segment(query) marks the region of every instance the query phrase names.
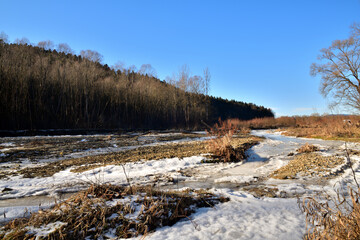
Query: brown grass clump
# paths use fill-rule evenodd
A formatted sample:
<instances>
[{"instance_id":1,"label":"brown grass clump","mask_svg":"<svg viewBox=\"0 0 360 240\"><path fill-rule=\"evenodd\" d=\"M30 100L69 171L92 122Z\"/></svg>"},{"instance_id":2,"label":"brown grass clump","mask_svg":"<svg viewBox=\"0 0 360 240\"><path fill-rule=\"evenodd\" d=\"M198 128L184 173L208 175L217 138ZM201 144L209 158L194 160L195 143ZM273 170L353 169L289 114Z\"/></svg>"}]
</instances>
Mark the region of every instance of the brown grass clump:
<instances>
[{"instance_id":1,"label":"brown grass clump","mask_svg":"<svg viewBox=\"0 0 360 240\"><path fill-rule=\"evenodd\" d=\"M319 148L311 144L306 143L306 144L302 146L299 149L295 150L299 153L309 153L317 151L319 151Z\"/></svg>"},{"instance_id":2,"label":"brown grass clump","mask_svg":"<svg viewBox=\"0 0 360 240\"><path fill-rule=\"evenodd\" d=\"M155 190L150 187L128 188L120 186L106 185L93 185L86 191L80 193L61 203L50 209L42 211L32 214L30 218L15 219L0 229L0 239L32 239L36 237L36 228L45 227L54 224L58 224L54 227L52 232L43 237L43 239L84 239L88 237L95 239L102 237L109 231L115 232L116 236L122 238L128 238L146 234L153 231L157 228L163 226L171 226L181 219L186 218L198 208L203 207L211 207L220 202L224 202L230 199L219 197L203 191L191 192L166 192Z\"/></svg>"},{"instance_id":3,"label":"brown grass clump","mask_svg":"<svg viewBox=\"0 0 360 240\"><path fill-rule=\"evenodd\" d=\"M311 153L304 154L298 155L286 165L275 171L269 177L280 179L292 179L296 178L297 174L300 174L304 176L311 176L315 175L322 176L327 175L331 169L345 162L344 158L331 156L322 156L318 154Z\"/></svg>"},{"instance_id":4,"label":"brown grass clump","mask_svg":"<svg viewBox=\"0 0 360 240\"><path fill-rule=\"evenodd\" d=\"M359 202L360 198L359 187L356 191L350 188L349 190L349 194L338 194L336 199L332 199L323 201L312 198L305 198L300 206L306 215L307 227L308 230L305 239L314 240L326 239L331 240L356 239L360 239L360 204Z\"/></svg>"},{"instance_id":5,"label":"brown grass clump","mask_svg":"<svg viewBox=\"0 0 360 240\"><path fill-rule=\"evenodd\" d=\"M242 146L234 146L232 143L234 142L233 139L234 134L249 134L248 130L244 128L239 129L235 126L238 124L236 120L231 120L222 121L220 118L218 123L208 131L208 134L214 138L208 141L208 149L210 153L212 153L213 157L216 158L221 159L225 162L235 162L240 161L245 159L245 150L246 150L256 143L249 143L250 145L246 145L246 147Z\"/></svg>"}]
</instances>

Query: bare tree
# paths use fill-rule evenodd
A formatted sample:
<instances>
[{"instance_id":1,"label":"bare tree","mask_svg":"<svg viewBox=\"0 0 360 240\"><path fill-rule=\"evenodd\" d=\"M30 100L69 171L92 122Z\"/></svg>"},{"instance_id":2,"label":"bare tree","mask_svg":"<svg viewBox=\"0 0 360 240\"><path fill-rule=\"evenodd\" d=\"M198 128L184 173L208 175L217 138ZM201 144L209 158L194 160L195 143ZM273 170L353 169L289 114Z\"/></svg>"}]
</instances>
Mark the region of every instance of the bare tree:
<instances>
[{"instance_id":1,"label":"bare tree","mask_svg":"<svg viewBox=\"0 0 360 240\"><path fill-rule=\"evenodd\" d=\"M89 50L81 50L80 54L82 57L94 62L99 62L100 64L103 58L103 56L99 53L97 51Z\"/></svg>"},{"instance_id":2,"label":"bare tree","mask_svg":"<svg viewBox=\"0 0 360 240\"><path fill-rule=\"evenodd\" d=\"M322 78L320 90L324 97L332 96L335 104L341 104L355 110L360 111L360 80L359 76L360 66L360 25L355 23L352 27L352 32L349 38L344 40L335 40L330 47L321 50L321 53L318 58L321 63L313 63L311 66L311 75L315 76L319 74Z\"/></svg>"},{"instance_id":3,"label":"bare tree","mask_svg":"<svg viewBox=\"0 0 360 240\"><path fill-rule=\"evenodd\" d=\"M206 120L210 119L209 118L209 110L210 100L208 96L209 96L210 87L210 83L211 75L209 70L207 66L204 70L204 77L205 91L206 99L205 104Z\"/></svg>"},{"instance_id":4,"label":"bare tree","mask_svg":"<svg viewBox=\"0 0 360 240\"><path fill-rule=\"evenodd\" d=\"M61 43L57 45L57 50L58 52L62 52L66 54L74 54L74 52L71 48L67 43Z\"/></svg>"},{"instance_id":5,"label":"bare tree","mask_svg":"<svg viewBox=\"0 0 360 240\"><path fill-rule=\"evenodd\" d=\"M135 72L136 72L136 68L137 69L135 65L132 65L128 67L127 70L128 73Z\"/></svg>"},{"instance_id":6,"label":"bare tree","mask_svg":"<svg viewBox=\"0 0 360 240\"><path fill-rule=\"evenodd\" d=\"M208 67L206 67L203 72L204 76L204 86L205 84L204 88L205 92L204 94L207 96L209 95L210 87L210 83L211 75L209 70Z\"/></svg>"},{"instance_id":7,"label":"bare tree","mask_svg":"<svg viewBox=\"0 0 360 240\"><path fill-rule=\"evenodd\" d=\"M125 63L121 61L117 61L113 66L111 66L112 69L116 71L121 71L122 73L125 69Z\"/></svg>"},{"instance_id":8,"label":"bare tree","mask_svg":"<svg viewBox=\"0 0 360 240\"><path fill-rule=\"evenodd\" d=\"M150 65L152 64L142 64L139 71L138 72L139 74L146 75L153 77L157 77L157 75L156 70Z\"/></svg>"},{"instance_id":9,"label":"bare tree","mask_svg":"<svg viewBox=\"0 0 360 240\"><path fill-rule=\"evenodd\" d=\"M3 41L1 42L8 43L8 35L4 32L2 31L0 34L0 42Z\"/></svg>"},{"instance_id":10,"label":"bare tree","mask_svg":"<svg viewBox=\"0 0 360 240\"><path fill-rule=\"evenodd\" d=\"M168 76L165 78L165 82L171 85L176 86L176 77L174 75L174 73L172 77Z\"/></svg>"},{"instance_id":11,"label":"bare tree","mask_svg":"<svg viewBox=\"0 0 360 240\"><path fill-rule=\"evenodd\" d=\"M359 37L360 35L360 24L358 23L354 23L351 27L353 36Z\"/></svg>"},{"instance_id":12,"label":"bare tree","mask_svg":"<svg viewBox=\"0 0 360 240\"><path fill-rule=\"evenodd\" d=\"M189 82L190 72L189 68L185 63L179 70L177 78L178 78L177 83L177 87L182 90L184 91L188 91L189 89L188 80Z\"/></svg>"},{"instance_id":13,"label":"bare tree","mask_svg":"<svg viewBox=\"0 0 360 240\"><path fill-rule=\"evenodd\" d=\"M19 38L15 39L15 43L21 45L30 45L30 43L29 39L28 39L24 37L20 39Z\"/></svg>"},{"instance_id":14,"label":"bare tree","mask_svg":"<svg viewBox=\"0 0 360 240\"><path fill-rule=\"evenodd\" d=\"M201 76L195 75L196 76L191 76L188 81L188 91L192 93L199 94L204 94L205 92L205 87L204 80Z\"/></svg>"},{"instance_id":15,"label":"bare tree","mask_svg":"<svg viewBox=\"0 0 360 240\"><path fill-rule=\"evenodd\" d=\"M54 43L52 41L48 40L44 41L42 41L38 42L37 46L46 50L49 50L53 48L54 47Z\"/></svg>"}]
</instances>

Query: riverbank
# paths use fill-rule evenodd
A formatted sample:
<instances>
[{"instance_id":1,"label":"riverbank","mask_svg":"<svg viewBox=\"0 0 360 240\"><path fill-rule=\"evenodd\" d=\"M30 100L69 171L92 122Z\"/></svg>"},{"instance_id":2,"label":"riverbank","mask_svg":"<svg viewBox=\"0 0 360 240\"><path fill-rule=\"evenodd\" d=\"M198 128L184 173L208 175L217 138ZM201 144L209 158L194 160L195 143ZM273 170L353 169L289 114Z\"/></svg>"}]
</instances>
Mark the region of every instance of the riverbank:
<instances>
[{"instance_id":1,"label":"riverbank","mask_svg":"<svg viewBox=\"0 0 360 240\"><path fill-rule=\"evenodd\" d=\"M3 192L2 198L10 197L47 194L54 195L77 189L84 188L95 183L109 183L118 185L131 183L131 185L150 185L163 191L173 190L190 192L196 190L207 189L206 191L220 197L229 198L229 202L217 204L214 208L208 208L198 209L190 215L191 221L183 220L170 227L155 228L155 232L147 234L146 238L153 239L179 238L187 239L191 237L205 238L240 239L301 239L305 232L305 218L298 206L297 198L319 196L325 192L330 194L336 191L333 187L335 182L342 182L343 187L351 183L350 169L342 163L332 165L320 173L327 173L327 178L320 174L303 174L299 172L291 172L291 177L285 178L272 178L275 172L287 167L293 161L309 161L307 155L296 151L307 143L316 146L314 154L323 158L331 157L344 158L345 150L344 142L338 141L327 141L316 139L307 139L283 136L279 132L266 130L259 130L250 132L262 141L246 151L247 157L246 162L208 162L209 155L202 152L198 153L192 152L196 156L165 158L156 160L151 159L125 163L121 165L109 164L81 172L71 171L77 167L73 166L47 177L36 176L32 178L24 178L20 175L10 177L10 179L0 179L0 186L10 188L11 184L18 184L11 191ZM354 172L360 176L359 162L360 158L353 153L350 157L354 164ZM345 146L354 152L359 151L360 147L356 142ZM0 208L8 217L11 212L9 208ZM186 144L192 144L193 140L187 140ZM173 142L165 146L172 146Z\"/></svg>"}]
</instances>

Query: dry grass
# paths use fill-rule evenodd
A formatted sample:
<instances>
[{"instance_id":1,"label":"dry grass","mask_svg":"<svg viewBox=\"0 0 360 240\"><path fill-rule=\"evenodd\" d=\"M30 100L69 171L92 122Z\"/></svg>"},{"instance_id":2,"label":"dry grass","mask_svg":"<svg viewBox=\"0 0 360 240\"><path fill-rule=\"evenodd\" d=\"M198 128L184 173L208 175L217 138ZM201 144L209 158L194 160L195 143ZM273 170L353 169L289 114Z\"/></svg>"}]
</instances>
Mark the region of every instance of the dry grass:
<instances>
[{"instance_id":1,"label":"dry grass","mask_svg":"<svg viewBox=\"0 0 360 240\"><path fill-rule=\"evenodd\" d=\"M326 239L331 240L356 239L360 239L360 202L359 204L360 196L359 189L356 191L350 188L349 190L349 194L338 194L336 199L325 200L323 201L312 198L308 198L304 199L300 206L306 215L307 227L308 230L305 239L314 240Z\"/></svg>"},{"instance_id":2,"label":"dry grass","mask_svg":"<svg viewBox=\"0 0 360 240\"><path fill-rule=\"evenodd\" d=\"M234 134L239 134L241 135L249 133L247 129L243 128L238 128L235 126L239 123L233 119L231 120L221 121L223 120L219 119L219 123L217 124L208 131L208 135L214 137L208 141L208 151L212 154L215 159L221 159L225 162L234 162L241 161L245 159L245 151L252 146L258 142L248 142L248 144L242 144L241 146L237 145L234 146L233 141Z\"/></svg>"},{"instance_id":3,"label":"dry grass","mask_svg":"<svg viewBox=\"0 0 360 240\"><path fill-rule=\"evenodd\" d=\"M335 115L328 115L324 116L299 116L291 117L269 118L261 118L245 121L231 120L236 123L235 127L239 127L253 129L264 129L279 128L285 130L287 135L302 137L306 137L319 138L333 140L343 140L360 141L360 116L354 115L347 116Z\"/></svg>"},{"instance_id":4,"label":"dry grass","mask_svg":"<svg viewBox=\"0 0 360 240\"><path fill-rule=\"evenodd\" d=\"M120 164L128 162L133 162L143 160L154 160L177 157L182 158L207 153L206 147L206 143L202 142L189 142L187 143L182 143L159 145L155 146L141 147L125 151L98 155L94 156L88 156L79 158L63 160L49 163L41 166L21 169L18 173L28 178L37 177L48 177L60 171L73 167L72 172L84 172L102 166L114 164Z\"/></svg>"},{"instance_id":5,"label":"dry grass","mask_svg":"<svg viewBox=\"0 0 360 240\"><path fill-rule=\"evenodd\" d=\"M345 159L340 157L328 156L322 156L318 154L311 153L304 154L298 155L286 165L275 171L269 177L280 179L292 179L296 178L298 174L305 176L310 176L314 175L319 176L323 176L328 175L331 170L335 167L344 163Z\"/></svg>"},{"instance_id":6,"label":"dry grass","mask_svg":"<svg viewBox=\"0 0 360 240\"><path fill-rule=\"evenodd\" d=\"M117 237L124 238L134 237L146 234L153 231L158 227L165 226L171 226L181 219L186 218L198 208L203 207L211 207L220 202L230 201L229 199L215 196L204 191L190 192L166 192L155 190L151 187L131 188L126 188L121 186L105 185L93 185L86 191L78 194L48 210L42 211L32 214L30 218L23 218L14 220L0 229L0 239L32 239L36 237L35 232L30 229L45 227L57 223L58 227L54 228L52 232L47 234L43 239L84 239L87 237L94 239L101 237L107 232L111 230L115 233ZM127 199L131 201L124 201Z\"/></svg>"},{"instance_id":7,"label":"dry grass","mask_svg":"<svg viewBox=\"0 0 360 240\"><path fill-rule=\"evenodd\" d=\"M302 146L299 149L295 150L299 153L309 153L317 151L319 151L319 148L311 144L306 143L306 144Z\"/></svg>"}]
</instances>

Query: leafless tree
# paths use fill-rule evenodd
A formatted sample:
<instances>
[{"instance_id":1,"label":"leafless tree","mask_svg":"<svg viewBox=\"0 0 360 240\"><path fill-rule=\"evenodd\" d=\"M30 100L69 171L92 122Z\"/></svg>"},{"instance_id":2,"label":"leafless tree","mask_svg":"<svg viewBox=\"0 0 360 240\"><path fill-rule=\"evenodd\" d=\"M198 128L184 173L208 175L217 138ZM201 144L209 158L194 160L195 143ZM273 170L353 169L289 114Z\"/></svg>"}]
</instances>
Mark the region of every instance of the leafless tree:
<instances>
[{"instance_id":1,"label":"leafless tree","mask_svg":"<svg viewBox=\"0 0 360 240\"><path fill-rule=\"evenodd\" d=\"M353 36L358 37L360 36L360 24L358 23L354 23L351 27Z\"/></svg>"},{"instance_id":2,"label":"leafless tree","mask_svg":"<svg viewBox=\"0 0 360 240\"><path fill-rule=\"evenodd\" d=\"M30 45L30 43L29 39L28 39L24 37L20 39L19 38L15 39L15 43L21 45Z\"/></svg>"},{"instance_id":3,"label":"leafless tree","mask_svg":"<svg viewBox=\"0 0 360 240\"><path fill-rule=\"evenodd\" d=\"M135 65L132 65L128 67L127 70L128 73L135 72L136 72L136 68L137 69Z\"/></svg>"},{"instance_id":4,"label":"leafless tree","mask_svg":"<svg viewBox=\"0 0 360 240\"><path fill-rule=\"evenodd\" d=\"M48 40L44 41L42 41L38 42L37 46L46 50L49 50L53 48L54 47L54 43L52 41Z\"/></svg>"},{"instance_id":5,"label":"leafless tree","mask_svg":"<svg viewBox=\"0 0 360 240\"><path fill-rule=\"evenodd\" d=\"M150 65L152 64L142 64L138 73L143 75L147 75L153 77L157 77L157 75L156 70Z\"/></svg>"},{"instance_id":6,"label":"leafless tree","mask_svg":"<svg viewBox=\"0 0 360 240\"><path fill-rule=\"evenodd\" d=\"M122 72L125 70L125 63L121 61L119 61L115 63L111 68L116 71L118 71L118 70Z\"/></svg>"},{"instance_id":7,"label":"leafless tree","mask_svg":"<svg viewBox=\"0 0 360 240\"><path fill-rule=\"evenodd\" d=\"M62 52L66 54L74 54L74 52L71 48L67 43L61 43L57 45L57 50L58 52Z\"/></svg>"},{"instance_id":8,"label":"leafless tree","mask_svg":"<svg viewBox=\"0 0 360 240\"><path fill-rule=\"evenodd\" d=\"M206 120L208 120L209 116L209 103L210 105L209 98L210 84L211 75L209 70L207 66L204 70L203 74L204 74L205 93L206 97L205 103L206 113Z\"/></svg>"},{"instance_id":9,"label":"leafless tree","mask_svg":"<svg viewBox=\"0 0 360 240\"><path fill-rule=\"evenodd\" d=\"M101 63L103 58L103 56L99 53L97 51L89 50L81 50L80 54L82 57L94 62L98 62Z\"/></svg>"},{"instance_id":10,"label":"leafless tree","mask_svg":"<svg viewBox=\"0 0 360 240\"><path fill-rule=\"evenodd\" d=\"M320 75L322 79L320 90L324 97L331 96L333 99L335 104L341 104L359 112L360 110L360 80L359 76L360 66L360 25L355 23L352 27L352 32L349 38L344 40L335 40L330 47L322 49L318 58L321 63L313 63L311 66L311 75L315 76Z\"/></svg>"},{"instance_id":11,"label":"leafless tree","mask_svg":"<svg viewBox=\"0 0 360 240\"><path fill-rule=\"evenodd\" d=\"M191 76L188 81L188 86L189 92L197 94L203 94L205 93L204 89L205 89L204 79L200 76L196 75L195 76Z\"/></svg>"},{"instance_id":12,"label":"leafless tree","mask_svg":"<svg viewBox=\"0 0 360 240\"><path fill-rule=\"evenodd\" d=\"M4 32L2 31L0 34L0 41L5 42L3 43L8 43L8 35Z\"/></svg>"},{"instance_id":13,"label":"leafless tree","mask_svg":"<svg viewBox=\"0 0 360 240\"><path fill-rule=\"evenodd\" d=\"M211 75L209 70L208 67L206 67L203 72L204 76L204 83L205 87L204 85L205 95L207 96L209 95L210 87L210 83Z\"/></svg>"},{"instance_id":14,"label":"leafless tree","mask_svg":"<svg viewBox=\"0 0 360 240\"><path fill-rule=\"evenodd\" d=\"M178 78L177 83L177 87L182 90L184 91L188 91L189 89L188 80L189 82L190 72L189 68L185 63L179 70L177 78Z\"/></svg>"}]
</instances>

